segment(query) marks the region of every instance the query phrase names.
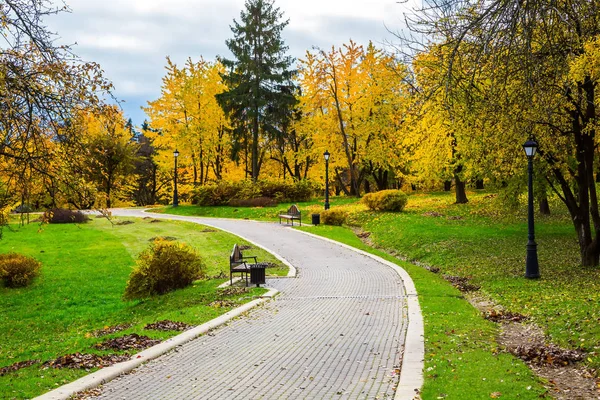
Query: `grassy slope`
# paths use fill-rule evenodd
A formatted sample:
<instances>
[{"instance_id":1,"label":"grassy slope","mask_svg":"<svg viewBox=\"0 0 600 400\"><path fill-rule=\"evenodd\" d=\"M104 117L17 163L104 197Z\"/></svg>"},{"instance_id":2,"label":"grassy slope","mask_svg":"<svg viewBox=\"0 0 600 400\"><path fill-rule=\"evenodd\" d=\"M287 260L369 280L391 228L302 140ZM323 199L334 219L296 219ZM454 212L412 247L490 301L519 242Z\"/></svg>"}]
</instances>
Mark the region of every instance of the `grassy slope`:
<instances>
[{"instance_id":1,"label":"grassy slope","mask_svg":"<svg viewBox=\"0 0 600 400\"><path fill-rule=\"evenodd\" d=\"M202 232L198 225L179 222L152 223L138 219L134 224L112 227L106 220L95 220L85 225L49 225L40 230L38 225L33 224L15 231L5 231L0 244L0 252L14 251L35 257L43 263L41 275L30 287L21 289L8 289L0 287L0 334L0 366L6 366L18 361L37 359L45 361L74 352L96 352L91 347L107 338L94 338L90 333L103 327L126 323L134 324L131 328L112 337L134 332L156 338L165 338L176 334L142 330L147 323L168 319L194 324L199 324L226 312L229 308L217 308L207 305L217 299L216 286L226 279L199 281L192 287L145 301L123 302L121 297L136 254L148 246L150 238L157 236L173 236L198 248L207 264L209 276L228 271L228 256L234 242L244 243L233 236L222 232ZM28 398L42 393L85 374L85 371L61 370L40 370L38 365L0 377L0 398ZM275 258L260 250L251 250L262 260L276 262ZM251 295L238 301L247 301ZM255 295L263 289L254 290Z\"/></svg>"},{"instance_id":2,"label":"grassy slope","mask_svg":"<svg viewBox=\"0 0 600 400\"><path fill-rule=\"evenodd\" d=\"M578 248L573 228L565 212L556 205L552 217L538 217L536 224L536 237L542 278L538 280L523 279L525 263L525 245L527 241L527 223L524 215L494 215L495 202L483 193L470 193L471 205L459 206L451 204L452 199L446 195L439 195L411 198L411 207L403 214L379 214L364 212L358 218L363 229L372 232L371 238L377 246L398 252L407 257L441 267L442 273L470 277L474 283L481 286L484 293L509 310L530 316L534 322L544 327L553 342L568 348L580 348L589 353L589 363L594 368L600 368L600 358L597 351L600 346L600 273L599 268L585 269L579 266ZM441 217L427 216L433 211L440 213Z\"/></svg>"}]
</instances>

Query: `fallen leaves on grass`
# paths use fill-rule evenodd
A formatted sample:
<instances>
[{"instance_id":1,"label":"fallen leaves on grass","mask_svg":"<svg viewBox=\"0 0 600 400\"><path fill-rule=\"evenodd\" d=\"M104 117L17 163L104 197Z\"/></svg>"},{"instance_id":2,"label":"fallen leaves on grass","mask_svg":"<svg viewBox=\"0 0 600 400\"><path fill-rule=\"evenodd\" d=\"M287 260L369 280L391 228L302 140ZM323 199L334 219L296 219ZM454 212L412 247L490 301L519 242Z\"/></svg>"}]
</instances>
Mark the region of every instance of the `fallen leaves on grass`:
<instances>
[{"instance_id":1,"label":"fallen leaves on grass","mask_svg":"<svg viewBox=\"0 0 600 400\"><path fill-rule=\"evenodd\" d=\"M229 286L218 290L218 295L222 297L228 296L245 294L248 292L248 288L245 287Z\"/></svg>"},{"instance_id":2,"label":"fallen leaves on grass","mask_svg":"<svg viewBox=\"0 0 600 400\"><path fill-rule=\"evenodd\" d=\"M253 248L252 246L248 245L241 245L240 244L239 249L243 251L244 250L249 250Z\"/></svg>"},{"instance_id":3,"label":"fallen leaves on grass","mask_svg":"<svg viewBox=\"0 0 600 400\"><path fill-rule=\"evenodd\" d=\"M516 356L527 362L534 364L541 365L564 366L580 361L585 357L583 352L576 350L566 350L554 345L533 346L529 345L522 345L510 351Z\"/></svg>"},{"instance_id":4,"label":"fallen leaves on grass","mask_svg":"<svg viewBox=\"0 0 600 400\"><path fill-rule=\"evenodd\" d=\"M171 331L184 331L193 327L191 325L181 322L166 320L162 320L164 321L160 321L147 325L143 328L146 330Z\"/></svg>"},{"instance_id":5,"label":"fallen leaves on grass","mask_svg":"<svg viewBox=\"0 0 600 400\"><path fill-rule=\"evenodd\" d=\"M3 376L11 372L14 372L19 370L36 364L40 362L40 360L26 360L28 361L23 361L12 364L12 365L0 368L0 376Z\"/></svg>"},{"instance_id":6,"label":"fallen leaves on grass","mask_svg":"<svg viewBox=\"0 0 600 400\"><path fill-rule=\"evenodd\" d=\"M209 228L207 228L200 231L202 233L212 233L217 232L217 230Z\"/></svg>"},{"instance_id":7,"label":"fallen leaves on grass","mask_svg":"<svg viewBox=\"0 0 600 400\"><path fill-rule=\"evenodd\" d=\"M116 225L127 225L134 224L134 222L132 221L127 220L123 221L119 221L114 224Z\"/></svg>"},{"instance_id":8,"label":"fallen leaves on grass","mask_svg":"<svg viewBox=\"0 0 600 400\"><path fill-rule=\"evenodd\" d=\"M176 241L177 239L176 237L168 236L156 236L158 237L153 237L148 240L149 242L153 242L158 240L171 241Z\"/></svg>"},{"instance_id":9,"label":"fallen leaves on grass","mask_svg":"<svg viewBox=\"0 0 600 400\"><path fill-rule=\"evenodd\" d=\"M237 305L238 304L234 302L229 300L217 300L210 303L209 306L217 308L221 308L226 307L226 308L231 307L233 307Z\"/></svg>"},{"instance_id":10,"label":"fallen leaves on grass","mask_svg":"<svg viewBox=\"0 0 600 400\"><path fill-rule=\"evenodd\" d=\"M463 292L473 292L479 290L480 288L479 286L469 283L469 279L464 277L445 275L444 278L460 291Z\"/></svg>"},{"instance_id":11,"label":"fallen leaves on grass","mask_svg":"<svg viewBox=\"0 0 600 400\"><path fill-rule=\"evenodd\" d=\"M422 216L430 217L434 217L436 218L445 216L442 214L434 211L430 211L422 214Z\"/></svg>"},{"instance_id":12,"label":"fallen leaves on grass","mask_svg":"<svg viewBox=\"0 0 600 400\"><path fill-rule=\"evenodd\" d=\"M131 324L118 324L120 325L112 326L107 326L99 330L94 331L90 334L86 335L86 337L100 337L125 330L131 327Z\"/></svg>"},{"instance_id":13,"label":"fallen leaves on grass","mask_svg":"<svg viewBox=\"0 0 600 400\"><path fill-rule=\"evenodd\" d=\"M101 350L129 350L131 349L142 350L146 348L151 347L161 342L160 340L152 339L146 336L141 336L137 334L133 333L125 336L107 340L101 343L95 345L94 347Z\"/></svg>"},{"instance_id":14,"label":"fallen leaves on grass","mask_svg":"<svg viewBox=\"0 0 600 400\"><path fill-rule=\"evenodd\" d=\"M511 322L521 322L527 320L529 317L517 313L513 313L500 310L492 309L484 312L484 318L491 321L496 322L500 322L504 321Z\"/></svg>"},{"instance_id":15,"label":"fallen leaves on grass","mask_svg":"<svg viewBox=\"0 0 600 400\"><path fill-rule=\"evenodd\" d=\"M126 361L130 359L130 355L126 354L120 355L115 354L102 356L95 354L89 354L75 353L59 357L55 360L49 361L43 364L43 368L53 368L58 369L62 368L81 369L87 369L107 367L120 362Z\"/></svg>"}]
</instances>

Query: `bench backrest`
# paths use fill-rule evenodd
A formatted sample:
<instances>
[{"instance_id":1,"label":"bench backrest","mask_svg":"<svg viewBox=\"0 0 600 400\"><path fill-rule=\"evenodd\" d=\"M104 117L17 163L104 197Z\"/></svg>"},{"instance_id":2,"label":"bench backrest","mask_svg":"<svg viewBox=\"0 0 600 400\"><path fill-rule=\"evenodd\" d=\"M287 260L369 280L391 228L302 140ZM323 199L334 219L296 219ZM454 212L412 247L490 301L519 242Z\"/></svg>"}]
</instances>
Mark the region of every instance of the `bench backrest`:
<instances>
[{"instance_id":1,"label":"bench backrest","mask_svg":"<svg viewBox=\"0 0 600 400\"><path fill-rule=\"evenodd\" d=\"M243 263L242 256L243 258L242 252L237 244L234 244L232 252L230 256L230 264L231 266L235 266L240 264Z\"/></svg>"},{"instance_id":2,"label":"bench backrest","mask_svg":"<svg viewBox=\"0 0 600 400\"><path fill-rule=\"evenodd\" d=\"M299 216L302 214L296 205L291 205L286 214L289 215L295 216Z\"/></svg>"}]
</instances>

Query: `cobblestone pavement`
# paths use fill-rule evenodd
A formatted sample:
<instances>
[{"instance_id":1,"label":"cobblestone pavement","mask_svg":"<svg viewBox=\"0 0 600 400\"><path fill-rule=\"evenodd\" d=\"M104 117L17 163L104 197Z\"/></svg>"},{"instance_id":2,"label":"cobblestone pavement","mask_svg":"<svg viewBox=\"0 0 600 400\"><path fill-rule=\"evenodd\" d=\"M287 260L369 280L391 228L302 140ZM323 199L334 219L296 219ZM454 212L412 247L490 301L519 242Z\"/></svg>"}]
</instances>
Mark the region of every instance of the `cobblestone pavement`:
<instances>
[{"instance_id":1,"label":"cobblestone pavement","mask_svg":"<svg viewBox=\"0 0 600 400\"><path fill-rule=\"evenodd\" d=\"M240 318L167 354L104 386L101 399L380 399L394 398L405 335L405 306L402 281L392 269L369 258L334 244L311 237L277 224L248 221L173 217L207 224L236 233L280 255L297 268L298 278L268 279L267 286L279 289L282 293L271 301ZM140 210L115 210L114 215L140 216Z\"/></svg>"}]
</instances>

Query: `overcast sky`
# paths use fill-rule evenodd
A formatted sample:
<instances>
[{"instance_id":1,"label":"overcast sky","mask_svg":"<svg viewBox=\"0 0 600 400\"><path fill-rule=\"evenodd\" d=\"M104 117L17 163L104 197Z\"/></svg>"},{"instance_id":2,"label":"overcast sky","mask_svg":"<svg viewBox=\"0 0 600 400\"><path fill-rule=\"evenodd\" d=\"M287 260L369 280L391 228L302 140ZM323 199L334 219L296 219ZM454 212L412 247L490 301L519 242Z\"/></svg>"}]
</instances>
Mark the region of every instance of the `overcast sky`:
<instances>
[{"instance_id":1,"label":"overcast sky","mask_svg":"<svg viewBox=\"0 0 600 400\"><path fill-rule=\"evenodd\" d=\"M146 105L147 101L156 99L160 94L161 79L164 75L165 57L169 55L174 62L181 64L189 57L196 60L201 56L208 60L214 60L217 55L230 56L224 41L232 37L230 27L235 17L239 22L239 15L244 6L244 0L65 0L71 9L72 13L63 13L46 21L52 31L57 33L61 44L77 44L73 50L86 61L97 61L105 71L105 76L115 84L115 97L124 101L123 106L126 116L131 118L138 127L146 117L140 107ZM282 34L292 56L300 58L314 46L326 49L346 43L351 39L360 44L367 44L370 39L377 44L394 40L393 36L386 28L396 31L402 28L403 13L410 9L407 4L401 4L396 0L275 0L276 5L290 22Z\"/></svg>"}]
</instances>

